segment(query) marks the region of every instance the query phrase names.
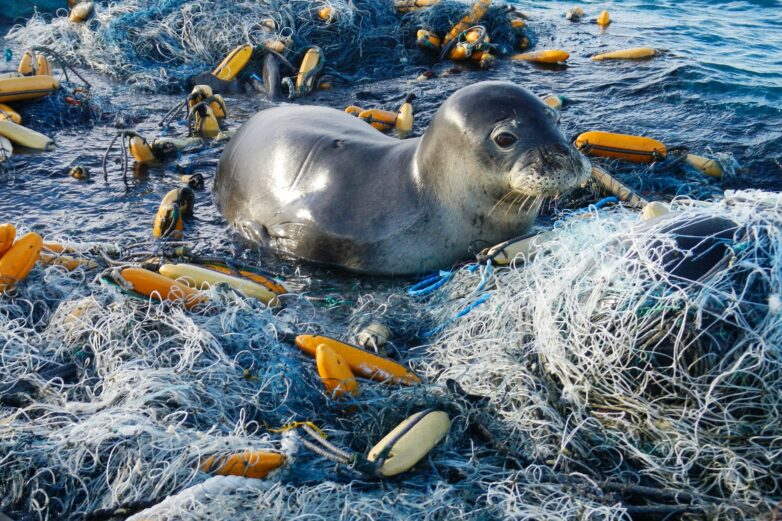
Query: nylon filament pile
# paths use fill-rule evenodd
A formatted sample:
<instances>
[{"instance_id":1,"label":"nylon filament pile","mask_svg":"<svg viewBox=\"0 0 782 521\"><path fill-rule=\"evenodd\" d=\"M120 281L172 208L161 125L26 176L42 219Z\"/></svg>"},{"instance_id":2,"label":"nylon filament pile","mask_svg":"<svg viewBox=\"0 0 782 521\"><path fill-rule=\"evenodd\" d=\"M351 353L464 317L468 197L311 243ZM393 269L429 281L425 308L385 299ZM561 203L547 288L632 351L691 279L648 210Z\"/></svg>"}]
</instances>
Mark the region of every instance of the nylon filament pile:
<instances>
[{"instance_id":1,"label":"nylon filament pile","mask_svg":"<svg viewBox=\"0 0 782 521\"><path fill-rule=\"evenodd\" d=\"M59 289L69 286L71 299L78 290L72 284L75 275L64 276L58 268L48 268L44 278L30 288L51 288L44 294L28 291L2 306L3 421L0 451L3 455L2 503L47 518L111 507L118 501L147 501L186 486L197 476L198 466L208 457L237 451L279 448L279 440L258 432L257 417L262 416L277 423L281 419L259 412L273 410L280 400L286 401L292 386L289 377L296 373L296 363L274 354L274 362L263 363L270 387L260 390L243 373L262 350L272 355L275 344L272 334L259 328L234 345L222 329L223 325L249 320L247 306L238 303L236 310L197 324L179 308L139 306L135 301L113 302L107 294L64 300L54 309L48 305ZM263 314L252 313L253 324L263 321ZM231 425L230 429L212 429L206 426ZM224 400L226 391L233 399Z\"/></svg>"},{"instance_id":2,"label":"nylon filament pile","mask_svg":"<svg viewBox=\"0 0 782 521\"><path fill-rule=\"evenodd\" d=\"M0 507L21 519L94 518L120 512L135 519L271 519L311 515L343 519L454 518L629 519L634 513L691 513L692 519L756 517L768 513L779 498L780 391L782 384L780 345L780 197L759 192L728 193L722 202L706 205L680 199L664 219L645 222L628 209L566 215L536 257L509 269L472 265L457 271L428 295L404 296L399 286L373 296L349 295L358 306L345 322L359 325L372 315L406 332L406 340L393 351L409 362L425 383L408 387L363 383L360 395L337 401L326 395L311 361L291 344L294 333L317 330L331 311L295 294L277 311L216 286L208 292L208 302L196 310L127 296L94 280L88 268L39 267L0 304L3 376L0 409L0 451L5 471L0 479ZM453 421L447 437L416 469L390 481L371 477L305 449L295 422L314 422L336 446L362 454L408 415L430 407L446 411ZM283 455L285 466L261 480L215 474L208 461L250 451L269 451ZM719 223L712 237L698 237L697 264L678 254L685 248L669 234L682 223ZM415 348L415 331L431 342Z\"/></svg>"}]
</instances>

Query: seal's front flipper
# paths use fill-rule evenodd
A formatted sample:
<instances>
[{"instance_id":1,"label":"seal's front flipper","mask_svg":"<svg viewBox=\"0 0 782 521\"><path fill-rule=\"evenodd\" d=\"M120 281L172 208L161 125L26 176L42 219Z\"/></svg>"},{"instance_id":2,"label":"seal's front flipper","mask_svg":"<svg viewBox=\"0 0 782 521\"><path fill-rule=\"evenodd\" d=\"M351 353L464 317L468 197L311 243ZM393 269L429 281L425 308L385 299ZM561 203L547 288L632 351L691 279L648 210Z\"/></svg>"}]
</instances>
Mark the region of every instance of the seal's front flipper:
<instances>
[{"instance_id":1,"label":"seal's front flipper","mask_svg":"<svg viewBox=\"0 0 782 521\"><path fill-rule=\"evenodd\" d=\"M338 237L309 222L285 222L272 225L267 228L273 248L280 251L298 258L314 262L345 267L354 270L360 270L362 266L362 258L356 244L348 238Z\"/></svg>"},{"instance_id":2,"label":"seal's front flipper","mask_svg":"<svg viewBox=\"0 0 782 521\"><path fill-rule=\"evenodd\" d=\"M255 222L249 221L246 221L239 223L235 226L238 232L247 239L252 242L268 248L272 247L272 241L268 229L264 226Z\"/></svg>"},{"instance_id":3,"label":"seal's front flipper","mask_svg":"<svg viewBox=\"0 0 782 521\"><path fill-rule=\"evenodd\" d=\"M205 72L192 76L188 80L188 85L191 88L197 85L208 85L212 90L214 95L215 94L241 93L242 89L238 80L234 78L228 81L218 78L209 72Z\"/></svg>"},{"instance_id":4,"label":"seal's front flipper","mask_svg":"<svg viewBox=\"0 0 782 521\"><path fill-rule=\"evenodd\" d=\"M311 231L312 226L305 223L297 222L283 222L265 227L269 242L275 247L287 251L294 251L299 244L302 237L306 237Z\"/></svg>"}]
</instances>

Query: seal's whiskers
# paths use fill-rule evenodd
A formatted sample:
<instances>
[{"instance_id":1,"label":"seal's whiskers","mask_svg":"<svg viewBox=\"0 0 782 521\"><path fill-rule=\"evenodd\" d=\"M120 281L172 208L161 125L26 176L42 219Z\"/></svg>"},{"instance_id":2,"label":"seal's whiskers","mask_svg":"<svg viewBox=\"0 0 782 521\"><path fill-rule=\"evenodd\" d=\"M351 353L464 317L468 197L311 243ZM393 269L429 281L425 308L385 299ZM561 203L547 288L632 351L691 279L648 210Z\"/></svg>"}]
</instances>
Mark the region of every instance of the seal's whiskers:
<instances>
[{"instance_id":1,"label":"seal's whiskers","mask_svg":"<svg viewBox=\"0 0 782 521\"><path fill-rule=\"evenodd\" d=\"M501 197L490 210L486 216L490 216L494 210L511 196L512 196L518 193L515 190L511 189L511 190ZM510 207L512 207L513 203L511 203Z\"/></svg>"}]
</instances>

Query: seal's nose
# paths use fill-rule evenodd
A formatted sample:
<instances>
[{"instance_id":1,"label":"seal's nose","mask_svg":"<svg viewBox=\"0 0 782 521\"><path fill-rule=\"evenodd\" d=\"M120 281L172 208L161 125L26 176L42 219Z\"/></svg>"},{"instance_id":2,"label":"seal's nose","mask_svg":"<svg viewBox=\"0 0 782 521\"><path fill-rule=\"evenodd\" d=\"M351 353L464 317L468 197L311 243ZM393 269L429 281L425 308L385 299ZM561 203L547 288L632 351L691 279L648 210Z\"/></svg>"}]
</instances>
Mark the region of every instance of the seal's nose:
<instances>
[{"instance_id":1,"label":"seal's nose","mask_svg":"<svg viewBox=\"0 0 782 521\"><path fill-rule=\"evenodd\" d=\"M573 178L573 183L576 184L585 180L588 176L590 172L590 165L587 159L574 147L568 144L561 143L540 146L540 151L542 159L547 168L554 172L570 174Z\"/></svg>"},{"instance_id":2,"label":"seal's nose","mask_svg":"<svg viewBox=\"0 0 782 521\"><path fill-rule=\"evenodd\" d=\"M575 187L587 179L590 171L589 162L573 147L565 143L555 142L540 145L530 149L519 159L511 176L511 185L519 191L527 192L531 190L543 194L558 194Z\"/></svg>"},{"instance_id":3,"label":"seal's nose","mask_svg":"<svg viewBox=\"0 0 782 521\"><path fill-rule=\"evenodd\" d=\"M584 168L583 159L576 149L564 143L548 143L531 149L526 155L525 161L532 164L537 164L539 168L539 173L544 176L561 176L568 173L580 174Z\"/></svg>"},{"instance_id":4,"label":"seal's nose","mask_svg":"<svg viewBox=\"0 0 782 521\"><path fill-rule=\"evenodd\" d=\"M572 154L573 150L567 145L560 143L542 145L536 148L535 152L539 157L544 168L555 170L559 170L567 167L572 161Z\"/></svg>"}]
</instances>

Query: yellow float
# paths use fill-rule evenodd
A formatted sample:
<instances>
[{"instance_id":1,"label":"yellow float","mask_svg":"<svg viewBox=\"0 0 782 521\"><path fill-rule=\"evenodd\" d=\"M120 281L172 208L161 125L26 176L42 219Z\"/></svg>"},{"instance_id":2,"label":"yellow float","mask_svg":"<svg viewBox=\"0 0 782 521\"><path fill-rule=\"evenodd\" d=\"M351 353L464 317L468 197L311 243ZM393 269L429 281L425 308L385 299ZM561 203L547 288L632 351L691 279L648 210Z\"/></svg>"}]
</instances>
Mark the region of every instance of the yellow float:
<instances>
[{"instance_id":1,"label":"yellow float","mask_svg":"<svg viewBox=\"0 0 782 521\"><path fill-rule=\"evenodd\" d=\"M21 76L0 79L0 103L6 103L16 101L25 101L38 99L47 96L56 90L59 86L59 82L51 76L40 75L40 76Z\"/></svg>"},{"instance_id":2,"label":"yellow float","mask_svg":"<svg viewBox=\"0 0 782 521\"><path fill-rule=\"evenodd\" d=\"M11 158L13 154L13 146L12 142L5 137L0 135L0 164L7 160Z\"/></svg>"},{"instance_id":3,"label":"yellow float","mask_svg":"<svg viewBox=\"0 0 782 521\"><path fill-rule=\"evenodd\" d=\"M143 136L137 135L133 135L128 142L128 150L137 162L143 163L148 162L159 161L171 156L186 147L200 142L200 139L195 137L189 138L180 138L164 137L155 139L151 144Z\"/></svg>"},{"instance_id":4,"label":"yellow float","mask_svg":"<svg viewBox=\"0 0 782 521\"><path fill-rule=\"evenodd\" d=\"M597 131L583 133L576 138L575 145L579 150L589 155L624 160L637 163L649 163L665 159L669 153L665 145L659 141L651 138ZM720 179L723 175L723 171L718 161L709 158L689 153L684 157L686 162L706 175ZM623 186L618 181L613 180L612 185ZM623 192L623 188L618 189Z\"/></svg>"},{"instance_id":5,"label":"yellow float","mask_svg":"<svg viewBox=\"0 0 782 521\"><path fill-rule=\"evenodd\" d=\"M136 161L141 163L155 161L156 159L151 147L145 138L139 135L130 138L128 145L129 150Z\"/></svg>"},{"instance_id":6,"label":"yellow float","mask_svg":"<svg viewBox=\"0 0 782 521\"><path fill-rule=\"evenodd\" d=\"M291 41L290 37L283 37L285 38L268 39L263 42L263 46L266 48L279 53L284 53L287 49L288 45L290 45Z\"/></svg>"},{"instance_id":7,"label":"yellow float","mask_svg":"<svg viewBox=\"0 0 782 521\"><path fill-rule=\"evenodd\" d=\"M549 64L564 63L569 57L569 53L563 50L557 49L552 49L550 50L544 50L518 54L511 56L511 59L515 61L524 61Z\"/></svg>"},{"instance_id":8,"label":"yellow float","mask_svg":"<svg viewBox=\"0 0 782 521\"><path fill-rule=\"evenodd\" d=\"M477 62L481 68L486 68L497 58L488 52L483 51L472 52L471 59L473 62Z\"/></svg>"},{"instance_id":9,"label":"yellow float","mask_svg":"<svg viewBox=\"0 0 782 521\"><path fill-rule=\"evenodd\" d=\"M16 229L14 225L10 223L2 223L0 226L0 258L10 249L14 242L16 235Z\"/></svg>"},{"instance_id":10,"label":"yellow float","mask_svg":"<svg viewBox=\"0 0 782 521\"><path fill-rule=\"evenodd\" d=\"M205 103L200 103L193 108L190 116L193 121L191 128L191 134L206 139L216 138L221 131L218 119L213 109Z\"/></svg>"},{"instance_id":11,"label":"yellow float","mask_svg":"<svg viewBox=\"0 0 782 521\"><path fill-rule=\"evenodd\" d=\"M363 111L364 113L364 109L354 105L351 105L345 108L345 112L352 115L358 117Z\"/></svg>"},{"instance_id":12,"label":"yellow float","mask_svg":"<svg viewBox=\"0 0 782 521\"><path fill-rule=\"evenodd\" d=\"M612 176L606 170L594 165L592 167L592 179L607 192L613 195L630 206L638 208L642 208L649 203L647 200L640 196L631 189Z\"/></svg>"},{"instance_id":13,"label":"yellow float","mask_svg":"<svg viewBox=\"0 0 782 521\"><path fill-rule=\"evenodd\" d=\"M339 398L347 394L357 396L359 392L359 385L354 375L346 361L333 349L324 343L317 346L315 355L318 372L324 386L332 397Z\"/></svg>"},{"instance_id":14,"label":"yellow float","mask_svg":"<svg viewBox=\"0 0 782 521\"><path fill-rule=\"evenodd\" d=\"M485 15L491 3L491 0L475 0L472 6L470 13L463 18L456 24L451 29L444 38L443 43L447 43L451 40L457 37L472 26L476 25Z\"/></svg>"},{"instance_id":15,"label":"yellow float","mask_svg":"<svg viewBox=\"0 0 782 521\"><path fill-rule=\"evenodd\" d=\"M580 7L575 7L577 8L572 8L567 11L564 17L568 20L575 22L579 21L584 15L584 10Z\"/></svg>"},{"instance_id":16,"label":"yellow float","mask_svg":"<svg viewBox=\"0 0 782 521\"><path fill-rule=\"evenodd\" d=\"M430 50L435 51L439 51L441 46L442 42L441 38L431 31L423 29L419 29L416 34L416 42L419 47Z\"/></svg>"},{"instance_id":17,"label":"yellow float","mask_svg":"<svg viewBox=\"0 0 782 521\"><path fill-rule=\"evenodd\" d=\"M0 293L3 293L25 278L29 273L38 259L44 242L38 233L30 232L17 240L3 255L0 259Z\"/></svg>"},{"instance_id":18,"label":"yellow float","mask_svg":"<svg viewBox=\"0 0 782 521\"><path fill-rule=\"evenodd\" d=\"M190 309L203 302L207 301L206 296L201 292L186 285L164 276L142 268L125 268L120 272L121 276L131 287L134 291L138 293L160 301L166 300L175 301L182 301L186 308Z\"/></svg>"},{"instance_id":19,"label":"yellow float","mask_svg":"<svg viewBox=\"0 0 782 521\"><path fill-rule=\"evenodd\" d=\"M381 476L389 477L397 475L410 469L427 455L447 434L450 427L450 419L444 411L424 411L411 416L402 422L371 449L366 460L373 462L378 462L381 466L376 470Z\"/></svg>"},{"instance_id":20,"label":"yellow float","mask_svg":"<svg viewBox=\"0 0 782 521\"><path fill-rule=\"evenodd\" d=\"M189 187L170 190L162 200L157 213L153 226L153 237L159 237L170 236L173 238L181 238L183 230L183 220L188 219L192 216L194 201L194 193Z\"/></svg>"},{"instance_id":21,"label":"yellow float","mask_svg":"<svg viewBox=\"0 0 782 521\"><path fill-rule=\"evenodd\" d=\"M655 49L647 47L635 47L637 48L632 48L605 53L596 55L591 58L594 61L612 60L633 59L646 59L651 58L657 55L657 51Z\"/></svg>"},{"instance_id":22,"label":"yellow float","mask_svg":"<svg viewBox=\"0 0 782 521\"><path fill-rule=\"evenodd\" d=\"M321 50L316 47L312 47L306 52L304 57L302 60L298 74L296 76L295 84L297 92L309 92L314 88L315 76L313 73L320 64L322 59Z\"/></svg>"},{"instance_id":23,"label":"yellow float","mask_svg":"<svg viewBox=\"0 0 782 521\"><path fill-rule=\"evenodd\" d=\"M439 3L441 0L396 0L393 4L394 8L399 12L404 13L411 12L433 6Z\"/></svg>"},{"instance_id":24,"label":"yellow float","mask_svg":"<svg viewBox=\"0 0 782 521\"><path fill-rule=\"evenodd\" d=\"M89 170L85 167L78 165L76 165L69 170L69 176L79 181L85 181L90 179L90 175Z\"/></svg>"},{"instance_id":25,"label":"yellow float","mask_svg":"<svg viewBox=\"0 0 782 521\"><path fill-rule=\"evenodd\" d=\"M550 107L556 110L561 110L563 105L563 98L552 93L549 93L541 98L544 103Z\"/></svg>"},{"instance_id":26,"label":"yellow float","mask_svg":"<svg viewBox=\"0 0 782 521\"><path fill-rule=\"evenodd\" d=\"M91 268L95 268L99 266L96 263L88 259L83 259L65 255L57 255L49 253L41 253L39 258L42 265L49 266L60 266L69 271L74 271L80 267Z\"/></svg>"},{"instance_id":27,"label":"yellow float","mask_svg":"<svg viewBox=\"0 0 782 521\"><path fill-rule=\"evenodd\" d=\"M449 47L448 58L455 60L465 60L469 58L479 62L486 53L487 46L490 41L486 31L485 27L479 25L470 28L460 35L456 41L452 41Z\"/></svg>"},{"instance_id":28,"label":"yellow float","mask_svg":"<svg viewBox=\"0 0 782 521\"><path fill-rule=\"evenodd\" d=\"M372 127L382 131L391 129L395 126L398 114L393 112L380 109L369 109L367 110L362 110L357 114L355 114L358 118L370 124ZM357 107L351 106L346 109L346 111L350 110L352 114Z\"/></svg>"},{"instance_id":29,"label":"yellow float","mask_svg":"<svg viewBox=\"0 0 782 521\"><path fill-rule=\"evenodd\" d=\"M200 470L204 472L225 476L237 476L249 478L260 479L264 478L272 471L278 468L284 464L286 460L285 456L278 453L253 450L227 456L212 456L206 459L200 466Z\"/></svg>"},{"instance_id":30,"label":"yellow float","mask_svg":"<svg viewBox=\"0 0 782 521\"><path fill-rule=\"evenodd\" d=\"M399 110L395 124L397 130L402 136L408 133L413 129L414 119L412 101L415 95L409 94L401 106Z\"/></svg>"},{"instance_id":31,"label":"yellow float","mask_svg":"<svg viewBox=\"0 0 782 521\"><path fill-rule=\"evenodd\" d=\"M654 201L644 206L642 212L642 220L646 221L657 218L670 213L670 208L668 204L662 202Z\"/></svg>"},{"instance_id":32,"label":"yellow float","mask_svg":"<svg viewBox=\"0 0 782 521\"><path fill-rule=\"evenodd\" d=\"M618 159L639 163L649 163L664 159L667 154L666 146L659 141L651 138L598 131L584 132L576 138L575 145L579 150L589 155Z\"/></svg>"},{"instance_id":33,"label":"yellow float","mask_svg":"<svg viewBox=\"0 0 782 521\"><path fill-rule=\"evenodd\" d=\"M71 10L69 17L70 21L74 23L80 23L86 21L93 13L95 7L93 1L89 1L76 4Z\"/></svg>"},{"instance_id":34,"label":"yellow float","mask_svg":"<svg viewBox=\"0 0 782 521\"><path fill-rule=\"evenodd\" d=\"M332 21L334 13L333 7L328 6L324 6L318 10L318 15L321 20L328 22Z\"/></svg>"},{"instance_id":35,"label":"yellow float","mask_svg":"<svg viewBox=\"0 0 782 521\"><path fill-rule=\"evenodd\" d=\"M250 60L253 52L253 46L249 44L244 44L232 50L212 72L213 75L224 81L229 81L233 79L240 73Z\"/></svg>"},{"instance_id":36,"label":"yellow float","mask_svg":"<svg viewBox=\"0 0 782 521\"><path fill-rule=\"evenodd\" d=\"M55 144L51 139L44 135L8 120L0 120L0 136L5 137L16 144L27 148L44 151L50 151L55 149Z\"/></svg>"},{"instance_id":37,"label":"yellow float","mask_svg":"<svg viewBox=\"0 0 782 521\"><path fill-rule=\"evenodd\" d=\"M43 76L52 76L51 66L47 58L43 55L37 55L36 60L36 75Z\"/></svg>"},{"instance_id":38,"label":"yellow float","mask_svg":"<svg viewBox=\"0 0 782 521\"><path fill-rule=\"evenodd\" d=\"M35 67L35 58L34 54L30 51L25 51L20 60L17 70L18 74L24 76L32 76L36 74Z\"/></svg>"},{"instance_id":39,"label":"yellow float","mask_svg":"<svg viewBox=\"0 0 782 521\"><path fill-rule=\"evenodd\" d=\"M280 305L277 294L262 285L250 280L226 274L196 265L181 263L183 264L163 264L159 270L160 274L169 278L177 280L191 287L200 289L217 284L226 284L234 289L247 296L256 298L271 307Z\"/></svg>"},{"instance_id":40,"label":"yellow float","mask_svg":"<svg viewBox=\"0 0 782 521\"><path fill-rule=\"evenodd\" d=\"M264 286L278 295L288 293L288 289L282 284L264 275L248 270L238 270L238 272L225 265L214 263L206 263L205 266L210 269L223 273L246 278Z\"/></svg>"},{"instance_id":41,"label":"yellow float","mask_svg":"<svg viewBox=\"0 0 782 521\"><path fill-rule=\"evenodd\" d=\"M701 156L693 154L687 154L686 159L685 157L686 162L706 175L713 177L720 178L723 176L723 171L720 165L717 161Z\"/></svg>"},{"instance_id":42,"label":"yellow float","mask_svg":"<svg viewBox=\"0 0 782 521\"><path fill-rule=\"evenodd\" d=\"M402 137L407 134L413 129L414 119L412 100L416 97L411 94L408 95L397 113L380 109L371 109L365 110L359 107L353 105L346 107L345 112L355 116L368 123L373 127L381 131L389 130L394 127Z\"/></svg>"},{"instance_id":43,"label":"yellow float","mask_svg":"<svg viewBox=\"0 0 782 521\"><path fill-rule=\"evenodd\" d=\"M196 106L203 103L209 106L218 120L224 119L227 114L227 109L225 101L221 95L213 93L212 89L207 85L196 85L188 96L187 101L188 110L193 111Z\"/></svg>"},{"instance_id":44,"label":"yellow float","mask_svg":"<svg viewBox=\"0 0 782 521\"><path fill-rule=\"evenodd\" d=\"M74 253L77 251L73 246L65 244L50 242L44 242L42 248L44 250L52 253L56 253L60 254L65 253Z\"/></svg>"},{"instance_id":45,"label":"yellow float","mask_svg":"<svg viewBox=\"0 0 782 521\"><path fill-rule=\"evenodd\" d=\"M10 121L19 125L21 124L22 120L21 116L17 112L7 105L4 104L0 104L0 121Z\"/></svg>"},{"instance_id":46,"label":"yellow float","mask_svg":"<svg viewBox=\"0 0 782 521\"><path fill-rule=\"evenodd\" d=\"M391 335L391 331L386 325L376 321L372 321L356 334L359 345L366 348L368 346L376 350L380 347L386 344Z\"/></svg>"}]
</instances>

